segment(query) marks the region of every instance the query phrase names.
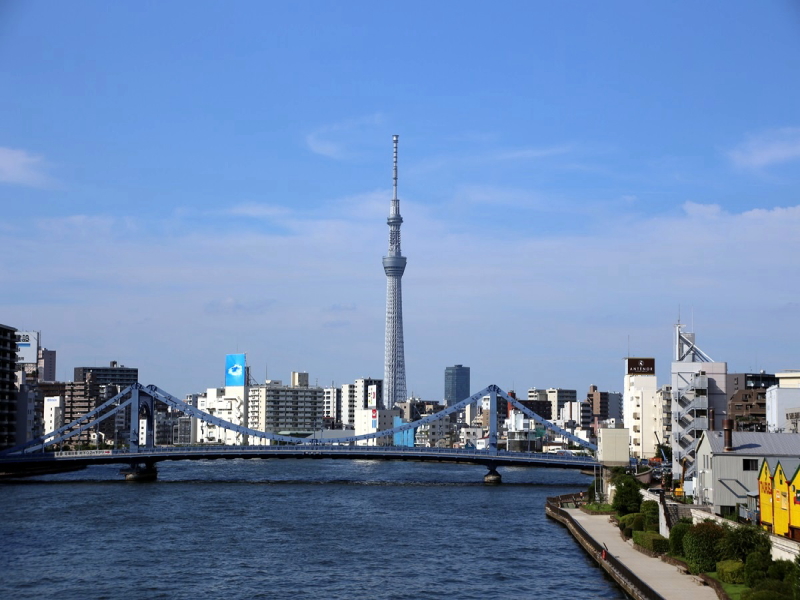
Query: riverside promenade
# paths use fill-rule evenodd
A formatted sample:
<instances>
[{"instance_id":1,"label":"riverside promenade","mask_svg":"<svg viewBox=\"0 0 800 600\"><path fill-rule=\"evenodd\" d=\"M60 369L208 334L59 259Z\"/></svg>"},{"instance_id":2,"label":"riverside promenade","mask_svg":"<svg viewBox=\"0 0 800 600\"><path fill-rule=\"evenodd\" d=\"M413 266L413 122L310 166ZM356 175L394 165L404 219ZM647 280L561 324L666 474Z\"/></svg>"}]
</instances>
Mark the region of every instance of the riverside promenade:
<instances>
[{"instance_id":1,"label":"riverside promenade","mask_svg":"<svg viewBox=\"0 0 800 600\"><path fill-rule=\"evenodd\" d=\"M565 509L576 522L598 543L607 547L611 555L622 563L652 589L666 600L717 600L718 596L713 589L700 583L697 578L683 573L675 566L662 561L658 558L648 556L634 549L631 543L622 539L619 528L609 521L608 515L589 515L577 509Z\"/></svg>"},{"instance_id":2,"label":"riverside promenade","mask_svg":"<svg viewBox=\"0 0 800 600\"><path fill-rule=\"evenodd\" d=\"M634 549L632 542L623 540L617 526L609 521L609 515L592 515L585 513L579 509L555 504L548 499L547 514L565 525L581 545L616 582L633 598L645 600L717 600L718 596L712 588L704 585L698 578L684 573L675 566L644 554ZM605 558L602 550L606 550Z\"/></svg>"}]
</instances>

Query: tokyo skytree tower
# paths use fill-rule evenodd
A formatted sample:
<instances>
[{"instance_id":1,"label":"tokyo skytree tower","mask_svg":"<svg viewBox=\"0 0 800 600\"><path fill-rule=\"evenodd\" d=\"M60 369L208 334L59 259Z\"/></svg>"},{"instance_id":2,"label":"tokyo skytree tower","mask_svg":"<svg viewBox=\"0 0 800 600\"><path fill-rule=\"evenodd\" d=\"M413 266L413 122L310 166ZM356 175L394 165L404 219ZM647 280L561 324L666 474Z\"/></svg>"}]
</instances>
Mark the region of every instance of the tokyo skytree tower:
<instances>
[{"instance_id":1,"label":"tokyo skytree tower","mask_svg":"<svg viewBox=\"0 0 800 600\"><path fill-rule=\"evenodd\" d=\"M388 255L382 258L387 281L385 351L385 365L383 389L384 408L392 409L396 402L406 402L406 379L404 353L401 279L406 266L406 258L401 255L400 227L403 221L399 209L399 200L397 196L397 154L399 135L393 135L393 194L389 216L387 222L389 226L389 242Z\"/></svg>"}]
</instances>

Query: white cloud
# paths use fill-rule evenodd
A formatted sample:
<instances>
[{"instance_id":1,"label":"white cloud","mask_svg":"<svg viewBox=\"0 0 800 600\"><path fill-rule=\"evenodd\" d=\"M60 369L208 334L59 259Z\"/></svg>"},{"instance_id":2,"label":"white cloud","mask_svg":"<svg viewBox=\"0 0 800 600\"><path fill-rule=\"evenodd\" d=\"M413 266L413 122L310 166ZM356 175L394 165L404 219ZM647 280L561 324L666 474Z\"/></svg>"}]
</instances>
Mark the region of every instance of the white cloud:
<instances>
[{"instance_id":1,"label":"white cloud","mask_svg":"<svg viewBox=\"0 0 800 600\"><path fill-rule=\"evenodd\" d=\"M562 235L544 230L535 223L508 222L508 226L487 230L453 227L451 210L405 200L403 249L409 260L403 283L408 385L427 398L438 398L443 366L460 363L472 366L475 385L501 385L583 387L591 382L613 390L629 333L635 347L669 364L671 327L679 305L694 306L702 347L718 360L729 360L730 369L750 367L744 359L757 343L766 368L798 367L785 363L798 354L784 351L784 363L774 365L781 348L796 348L797 303L800 287L796 256L800 254L800 206L730 213L719 206L688 202L672 216L642 217L633 214ZM370 192L342 200L323 214L290 214L290 234L232 231L153 234L163 227L140 227L137 235L92 235L93 230L117 232L125 221L81 215L54 221L14 239L0 231L3 244L15 244L17 260L0 266L0 278L15 281L19 292L3 300L4 323L23 322L45 332L47 346L59 349L59 363L72 364L106 354L115 359L122 340L129 355L121 358L142 368L144 379L179 394L217 384L209 378L221 356L238 348L247 349L250 365L267 360L276 377L304 369L321 381L341 383L382 373L385 283L381 261L388 231L383 220L345 218L361 206L385 213L385 193ZM51 235L64 226L87 232L87 236ZM161 368L153 356L174 356L169 368ZM758 324L753 333L741 323Z\"/></svg>"},{"instance_id":2,"label":"white cloud","mask_svg":"<svg viewBox=\"0 0 800 600\"><path fill-rule=\"evenodd\" d=\"M305 141L309 149L316 154L339 160L350 158L354 152L353 146L357 144L360 137L366 132L371 132L383 123L383 116L379 113L374 114L326 125L306 135Z\"/></svg>"},{"instance_id":3,"label":"white cloud","mask_svg":"<svg viewBox=\"0 0 800 600\"><path fill-rule=\"evenodd\" d=\"M788 127L765 132L750 137L744 142L728 152L728 156L736 166L755 169L767 167L800 159L800 128L794 128Z\"/></svg>"},{"instance_id":4,"label":"white cloud","mask_svg":"<svg viewBox=\"0 0 800 600\"><path fill-rule=\"evenodd\" d=\"M535 192L529 190L491 186L461 186L455 191L456 204L461 203L476 205L501 206L532 209L533 208L540 208L543 204L542 198Z\"/></svg>"},{"instance_id":5,"label":"white cloud","mask_svg":"<svg viewBox=\"0 0 800 600\"><path fill-rule=\"evenodd\" d=\"M212 300L205 305L205 312L211 315L222 315L249 316L260 315L266 312L276 301L270 299L242 300L231 297Z\"/></svg>"},{"instance_id":6,"label":"white cloud","mask_svg":"<svg viewBox=\"0 0 800 600\"><path fill-rule=\"evenodd\" d=\"M498 152L493 158L496 160L515 160L536 159L559 155L567 154L573 150L573 146L569 144L540 148L525 148Z\"/></svg>"},{"instance_id":7,"label":"white cloud","mask_svg":"<svg viewBox=\"0 0 800 600\"><path fill-rule=\"evenodd\" d=\"M232 207L222 212L232 216L238 216L261 219L271 219L281 217L286 217L292 213L288 208L280 206L258 203L243 203Z\"/></svg>"},{"instance_id":8,"label":"white cloud","mask_svg":"<svg viewBox=\"0 0 800 600\"><path fill-rule=\"evenodd\" d=\"M33 155L23 150L0 147L0 182L36 187L45 187L50 184L50 180L44 171L46 164L41 156Z\"/></svg>"},{"instance_id":9,"label":"white cloud","mask_svg":"<svg viewBox=\"0 0 800 600\"><path fill-rule=\"evenodd\" d=\"M135 228L134 221L131 217L116 218L100 215L71 215L63 217L37 219L36 224L37 228L50 235L70 237L104 237L122 229L130 230Z\"/></svg>"}]
</instances>

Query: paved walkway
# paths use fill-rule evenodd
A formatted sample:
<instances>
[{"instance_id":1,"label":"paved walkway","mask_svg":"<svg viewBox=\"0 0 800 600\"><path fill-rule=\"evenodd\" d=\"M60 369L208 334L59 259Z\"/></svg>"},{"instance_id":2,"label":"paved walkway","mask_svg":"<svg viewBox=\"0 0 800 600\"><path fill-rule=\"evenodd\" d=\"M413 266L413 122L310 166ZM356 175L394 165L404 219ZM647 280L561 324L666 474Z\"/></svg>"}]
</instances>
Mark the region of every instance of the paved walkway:
<instances>
[{"instance_id":1,"label":"paved walkway","mask_svg":"<svg viewBox=\"0 0 800 600\"><path fill-rule=\"evenodd\" d=\"M608 515L589 515L578 509L565 509L577 523L581 525L591 537L601 544L605 544L612 555L667 600L717 600L717 595L713 589L698 582L697 578L681 573L676 566L664 562L657 558L650 557L635 550L630 543L623 540L617 526L610 522Z\"/></svg>"}]
</instances>

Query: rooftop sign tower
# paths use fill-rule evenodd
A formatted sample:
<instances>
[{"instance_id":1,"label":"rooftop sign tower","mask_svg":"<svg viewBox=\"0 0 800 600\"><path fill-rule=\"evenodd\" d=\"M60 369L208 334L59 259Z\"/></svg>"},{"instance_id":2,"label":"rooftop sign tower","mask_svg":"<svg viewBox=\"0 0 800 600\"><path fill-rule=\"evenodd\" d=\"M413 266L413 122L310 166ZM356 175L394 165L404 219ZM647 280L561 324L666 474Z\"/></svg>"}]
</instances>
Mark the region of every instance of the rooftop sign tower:
<instances>
[{"instance_id":1,"label":"rooftop sign tower","mask_svg":"<svg viewBox=\"0 0 800 600\"><path fill-rule=\"evenodd\" d=\"M389 216L387 222L389 226L389 246L387 256L383 257L383 265L387 281L384 389L384 405L387 410L393 408L396 402L406 401L406 380L404 356L401 279L406 266L406 258L401 255L400 227L403 221L399 209L399 200L397 196L397 156L399 136L393 135L393 194Z\"/></svg>"}]
</instances>

